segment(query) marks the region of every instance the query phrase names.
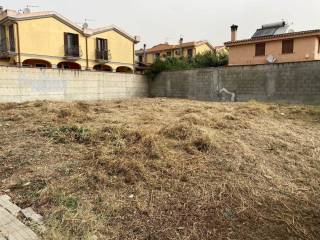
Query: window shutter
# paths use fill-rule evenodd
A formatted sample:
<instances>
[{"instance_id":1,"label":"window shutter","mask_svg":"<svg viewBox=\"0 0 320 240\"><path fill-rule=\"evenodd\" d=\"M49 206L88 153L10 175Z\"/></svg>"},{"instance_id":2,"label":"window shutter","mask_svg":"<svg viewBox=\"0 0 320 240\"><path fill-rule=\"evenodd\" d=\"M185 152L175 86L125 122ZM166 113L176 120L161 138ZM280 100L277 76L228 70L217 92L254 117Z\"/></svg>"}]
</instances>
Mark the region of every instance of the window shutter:
<instances>
[{"instance_id":1,"label":"window shutter","mask_svg":"<svg viewBox=\"0 0 320 240\"><path fill-rule=\"evenodd\" d=\"M256 54L254 55L259 56L265 56L265 48L266 44L264 43L259 43L257 44L256 45Z\"/></svg>"},{"instance_id":2,"label":"window shutter","mask_svg":"<svg viewBox=\"0 0 320 240\"><path fill-rule=\"evenodd\" d=\"M282 53L284 54L288 54L293 53L294 49L294 40L292 39L288 40L283 40L282 43Z\"/></svg>"},{"instance_id":3,"label":"window shutter","mask_svg":"<svg viewBox=\"0 0 320 240\"><path fill-rule=\"evenodd\" d=\"M6 35L6 31L5 26L1 25L0 27L0 31L1 43L0 42L1 46L0 46L2 51L6 51L8 50L7 47Z\"/></svg>"},{"instance_id":4,"label":"window shutter","mask_svg":"<svg viewBox=\"0 0 320 240\"><path fill-rule=\"evenodd\" d=\"M68 33L64 33L64 45L65 55L68 56L68 47L69 49L68 42Z\"/></svg>"},{"instance_id":5,"label":"window shutter","mask_svg":"<svg viewBox=\"0 0 320 240\"><path fill-rule=\"evenodd\" d=\"M79 35L77 34L74 35L75 39L75 46L72 46L75 48L75 52L76 56L79 56L80 57L79 40Z\"/></svg>"},{"instance_id":6,"label":"window shutter","mask_svg":"<svg viewBox=\"0 0 320 240\"><path fill-rule=\"evenodd\" d=\"M10 25L9 28L9 37L10 47L10 51L15 52L15 42L14 29L14 25Z\"/></svg>"},{"instance_id":7,"label":"window shutter","mask_svg":"<svg viewBox=\"0 0 320 240\"><path fill-rule=\"evenodd\" d=\"M99 51L100 50L99 39L100 38L96 38L96 50Z\"/></svg>"},{"instance_id":8,"label":"window shutter","mask_svg":"<svg viewBox=\"0 0 320 240\"><path fill-rule=\"evenodd\" d=\"M98 37L97 39L96 37L96 59L100 59L100 46L99 42L100 42Z\"/></svg>"}]
</instances>

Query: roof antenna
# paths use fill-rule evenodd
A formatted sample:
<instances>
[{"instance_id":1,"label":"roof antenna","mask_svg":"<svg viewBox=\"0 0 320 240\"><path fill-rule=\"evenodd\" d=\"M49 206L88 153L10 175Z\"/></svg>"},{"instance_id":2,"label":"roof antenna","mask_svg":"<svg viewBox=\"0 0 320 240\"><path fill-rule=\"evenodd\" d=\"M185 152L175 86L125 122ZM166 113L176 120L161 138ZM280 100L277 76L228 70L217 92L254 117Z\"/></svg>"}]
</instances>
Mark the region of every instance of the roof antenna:
<instances>
[{"instance_id":1,"label":"roof antenna","mask_svg":"<svg viewBox=\"0 0 320 240\"><path fill-rule=\"evenodd\" d=\"M179 44L182 45L182 44L184 40L183 36L184 35L180 34Z\"/></svg>"},{"instance_id":2,"label":"roof antenna","mask_svg":"<svg viewBox=\"0 0 320 240\"><path fill-rule=\"evenodd\" d=\"M83 29L88 29L89 26L88 22L92 22L95 20L89 19L85 19L85 21L82 26Z\"/></svg>"},{"instance_id":3,"label":"roof antenna","mask_svg":"<svg viewBox=\"0 0 320 240\"><path fill-rule=\"evenodd\" d=\"M23 13L31 13L31 8L39 8L39 6L33 5L26 5L26 8L23 9Z\"/></svg>"}]
</instances>

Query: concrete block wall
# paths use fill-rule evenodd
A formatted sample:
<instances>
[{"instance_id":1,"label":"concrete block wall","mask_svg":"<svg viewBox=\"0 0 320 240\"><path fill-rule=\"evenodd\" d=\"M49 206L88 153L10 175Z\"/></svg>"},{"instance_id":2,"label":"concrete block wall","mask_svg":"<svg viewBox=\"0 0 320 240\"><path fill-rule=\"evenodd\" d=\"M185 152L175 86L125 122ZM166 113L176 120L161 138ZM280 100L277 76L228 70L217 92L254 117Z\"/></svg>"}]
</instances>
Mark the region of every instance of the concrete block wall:
<instances>
[{"instance_id":1,"label":"concrete block wall","mask_svg":"<svg viewBox=\"0 0 320 240\"><path fill-rule=\"evenodd\" d=\"M52 69L20 68L10 67L0 67L0 102L18 102L40 100L70 101L77 100L98 100L119 99L137 97L148 97L148 82L146 78L141 75L114 73L66 70Z\"/></svg>"},{"instance_id":2,"label":"concrete block wall","mask_svg":"<svg viewBox=\"0 0 320 240\"><path fill-rule=\"evenodd\" d=\"M308 62L290 63L267 65L229 67L200 69L183 71L164 72L151 81L150 88L151 96L156 97L182 98L213 101L245 101L252 100L275 101L281 101L297 103L320 103L320 61Z\"/></svg>"}]
</instances>

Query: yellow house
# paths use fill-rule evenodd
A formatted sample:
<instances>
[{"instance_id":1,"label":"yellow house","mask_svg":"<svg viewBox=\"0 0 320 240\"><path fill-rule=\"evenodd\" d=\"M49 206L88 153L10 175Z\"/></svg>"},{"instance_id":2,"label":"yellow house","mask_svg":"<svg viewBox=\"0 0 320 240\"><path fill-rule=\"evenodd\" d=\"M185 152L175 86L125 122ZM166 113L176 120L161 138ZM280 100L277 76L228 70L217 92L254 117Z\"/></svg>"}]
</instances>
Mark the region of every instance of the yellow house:
<instances>
[{"instance_id":1,"label":"yellow house","mask_svg":"<svg viewBox=\"0 0 320 240\"><path fill-rule=\"evenodd\" d=\"M23 12L19 12L11 10L2 10L0 7L0 65L51 68L93 70L120 72L134 72L134 54L135 44L139 42L138 37L129 35L125 32L114 25L97 29L90 29L86 23L83 27L78 26L56 12L31 12L27 9Z\"/></svg>"},{"instance_id":2,"label":"yellow house","mask_svg":"<svg viewBox=\"0 0 320 240\"><path fill-rule=\"evenodd\" d=\"M196 54L200 54L209 51L213 51L216 49L207 41L200 41L186 42L184 43L182 38L181 38L178 45L171 45L167 43L159 44L149 49L141 49L136 52L138 62L146 64L152 64L158 58L165 59L163 58L173 57L177 58L184 57L192 57L196 55Z\"/></svg>"}]
</instances>

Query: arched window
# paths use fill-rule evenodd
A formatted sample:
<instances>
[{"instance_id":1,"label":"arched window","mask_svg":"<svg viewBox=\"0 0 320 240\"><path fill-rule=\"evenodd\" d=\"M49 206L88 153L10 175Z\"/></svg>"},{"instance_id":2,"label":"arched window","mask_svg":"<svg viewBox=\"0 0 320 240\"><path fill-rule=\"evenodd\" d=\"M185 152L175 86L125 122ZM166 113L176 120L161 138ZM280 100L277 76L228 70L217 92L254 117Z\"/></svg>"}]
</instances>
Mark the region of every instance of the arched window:
<instances>
[{"instance_id":1,"label":"arched window","mask_svg":"<svg viewBox=\"0 0 320 240\"><path fill-rule=\"evenodd\" d=\"M112 72L112 67L108 66L110 65L99 64L97 66L96 64L93 68L94 70L99 71L103 71Z\"/></svg>"},{"instance_id":2,"label":"arched window","mask_svg":"<svg viewBox=\"0 0 320 240\"><path fill-rule=\"evenodd\" d=\"M77 70L81 70L81 65L77 63L73 62L61 62L56 66L60 69L64 69Z\"/></svg>"},{"instance_id":3,"label":"arched window","mask_svg":"<svg viewBox=\"0 0 320 240\"><path fill-rule=\"evenodd\" d=\"M133 73L133 70L130 68L125 66L121 66L117 68L116 71L116 72L123 73Z\"/></svg>"},{"instance_id":4,"label":"arched window","mask_svg":"<svg viewBox=\"0 0 320 240\"><path fill-rule=\"evenodd\" d=\"M22 66L26 67L43 68L52 68L52 64L49 62L45 60L37 59L27 59L23 61Z\"/></svg>"}]
</instances>

